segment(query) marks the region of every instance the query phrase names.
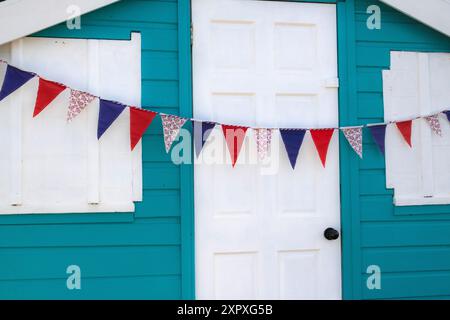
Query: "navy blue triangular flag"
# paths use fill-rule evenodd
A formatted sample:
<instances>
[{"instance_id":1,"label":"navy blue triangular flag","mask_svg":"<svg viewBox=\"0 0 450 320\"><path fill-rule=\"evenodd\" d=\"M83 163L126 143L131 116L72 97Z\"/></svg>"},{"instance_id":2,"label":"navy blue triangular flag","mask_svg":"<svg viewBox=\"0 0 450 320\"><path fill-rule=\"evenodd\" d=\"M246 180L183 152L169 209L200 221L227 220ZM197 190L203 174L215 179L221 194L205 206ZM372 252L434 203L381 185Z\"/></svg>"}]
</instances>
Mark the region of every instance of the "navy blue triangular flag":
<instances>
[{"instance_id":1,"label":"navy blue triangular flag","mask_svg":"<svg viewBox=\"0 0 450 320\"><path fill-rule=\"evenodd\" d=\"M194 140L195 150L198 158L200 154L203 147L216 124L211 122L210 122L193 121L194 127Z\"/></svg>"},{"instance_id":2,"label":"navy blue triangular flag","mask_svg":"<svg viewBox=\"0 0 450 320\"><path fill-rule=\"evenodd\" d=\"M0 93L0 101L22 86L36 75L32 73L24 71L12 66L8 65L6 71L4 81Z\"/></svg>"},{"instance_id":3,"label":"navy blue triangular flag","mask_svg":"<svg viewBox=\"0 0 450 320\"><path fill-rule=\"evenodd\" d=\"M292 168L295 169L296 164L298 155L307 130L301 129L280 129L280 133L286 149Z\"/></svg>"},{"instance_id":4,"label":"navy blue triangular flag","mask_svg":"<svg viewBox=\"0 0 450 320\"><path fill-rule=\"evenodd\" d=\"M384 155L385 153L385 141L386 129L386 125L384 124L382 125L369 126L369 128L373 137L373 138L382 154Z\"/></svg>"},{"instance_id":5,"label":"navy blue triangular flag","mask_svg":"<svg viewBox=\"0 0 450 320\"><path fill-rule=\"evenodd\" d=\"M124 110L126 106L116 102L100 99L99 117L98 122L98 130L97 135L99 140L104 133Z\"/></svg>"},{"instance_id":6,"label":"navy blue triangular flag","mask_svg":"<svg viewBox=\"0 0 450 320\"><path fill-rule=\"evenodd\" d=\"M450 110L446 110L448 111L444 111L444 112L446 115L448 119L449 122L450 120Z\"/></svg>"}]
</instances>

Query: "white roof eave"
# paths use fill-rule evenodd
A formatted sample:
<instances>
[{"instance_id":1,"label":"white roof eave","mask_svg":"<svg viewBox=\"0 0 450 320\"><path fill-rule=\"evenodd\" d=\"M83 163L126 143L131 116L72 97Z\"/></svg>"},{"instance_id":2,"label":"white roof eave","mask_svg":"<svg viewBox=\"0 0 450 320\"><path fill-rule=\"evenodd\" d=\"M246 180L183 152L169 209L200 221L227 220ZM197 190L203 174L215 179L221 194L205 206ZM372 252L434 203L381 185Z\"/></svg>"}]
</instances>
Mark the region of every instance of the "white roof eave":
<instances>
[{"instance_id":1,"label":"white roof eave","mask_svg":"<svg viewBox=\"0 0 450 320\"><path fill-rule=\"evenodd\" d=\"M80 14L81 15L108 5L118 1L118 0L25 0L7 0L0 3L0 45L34 33L50 27L65 21L71 17L67 11L70 6L78 6Z\"/></svg>"},{"instance_id":2,"label":"white roof eave","mask_svg":"<svg viewBox=\"0 0 450 320\"><path fill-rule=\"evenodd\" d=\"M386 4L436 30L450 37L450 0L379 0Z\"/></svg>"},{"instance_id":3,"label":"white roof eave","mask_svg":"<svg viewBox=\"0 0 450 320\"><path fill-rule=\"evenodd\" d=\"M0 39L0 45L34 33L65 21L69 18L68 7L74 5L79 6L81 15L108 5L118 1L119 0L10 0L0 2ZM380 0L388 5L421 22L450 37L450 0Z\"/></svg>"}]
</instances>

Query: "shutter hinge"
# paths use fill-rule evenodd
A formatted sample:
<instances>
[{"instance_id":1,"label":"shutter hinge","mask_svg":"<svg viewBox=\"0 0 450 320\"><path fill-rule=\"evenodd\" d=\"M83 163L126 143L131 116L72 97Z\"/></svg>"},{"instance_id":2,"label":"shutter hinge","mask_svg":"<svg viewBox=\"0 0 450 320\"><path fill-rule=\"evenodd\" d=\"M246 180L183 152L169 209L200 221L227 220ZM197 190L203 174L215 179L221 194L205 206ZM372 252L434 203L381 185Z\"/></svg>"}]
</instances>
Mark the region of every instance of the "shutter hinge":
<instances>
[{"instance_id":1,"label":"shutter hinge","mask_svg":"<svg viewBox=\"0 0 450 320\"><path fill-rule=\"evenodd\" d=\"M190 30L190 34L191 46L193 46L194 36L193 34L194 30L193 24L191 22Z\"/></svg>"}]
</instances>

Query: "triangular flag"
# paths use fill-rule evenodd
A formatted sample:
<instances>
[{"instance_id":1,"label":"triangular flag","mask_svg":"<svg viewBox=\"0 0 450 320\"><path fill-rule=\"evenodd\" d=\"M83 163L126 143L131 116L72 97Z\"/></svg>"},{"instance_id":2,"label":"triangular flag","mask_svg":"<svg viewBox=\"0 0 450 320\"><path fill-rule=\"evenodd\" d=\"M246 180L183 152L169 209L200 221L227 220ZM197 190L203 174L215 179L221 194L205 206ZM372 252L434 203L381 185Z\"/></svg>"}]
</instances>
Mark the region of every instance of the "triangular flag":
<instances>
[{"instance_id":1,"label":"triangular flag","mask_svg":"<svg viewBox=\"0 0 450 320\"><path fill-rule=\"evenodd\" d=\"M329 145L334 132L334 129L311 129L310 132L315 145L323 165L325 168L327 155Z\"/></svg>"},{"instance_id":2,"label":"triangular flag","mask_svg":"<svg viewBox=\"0 0 450 320\"><path fill-rule=\"evenodd\" d=\"M194 129L194 138L195 150L198 158L200 154L203 147L216 124L212 122L193 121Z\"/></svg>"},{"instance_id":3,"label":"triangular flag","mask_svg":"<svg viewBox=\"0 0 450 320\"><path fill-rule=\"evenodd\" d=\"M261 161L267 158L270 149L272 137L272 129L259 128L255 129L255 133L257 146L257 152L258 156Z\"/></svg>"},{"instance_id":4,"label":"triangular flag","mask_svg":"<svg viewBox=\"0 0 450 320\"><path fill-rule=\"evenodd\" d=\"M434 115L426 117L425 118L426 120L433 132L439 136L442 136L442 131L438 115Z\"/></svg>"},{"instance_id":5,"label":"triangular flag","mask_svg":"<svg viewBox=\"0 0 450 320\"><path fill-rule=\"evenodd\" d=\"M34 118L49 105L60 93L66 89L65 85L54 82L40 78L39 79L39 83L36 100L33 115Z\"/></svg>"},{"instance_id":6,"label":"triangular flag","mask_svg":"<svg viewBox=\"0 0 450 320\"><path fill-rule=\"evenodd\" d=\"M411 137L412 129L412 120L407 120L409 121L396 122L396 125L403 137L410 147L412 147Z\"/></svg>"},{"instance_id":7,"label":"triangular flag","mask_svg":"<svg viewBox=\"0 0 450 320\"><path fill-rule=\"evenodd\" d=\"M302 129L280 129L280 133L286 149L292 168L295 169L296 164L299 152L303 142L305 134L306 134L306 130Z\"/></svg>"},{"instance_id":8,"label":"triangular flag","mask_svg":"<svg viewBox=\"0 0 450 320\"><path fill-rule=\"evenodd\" d=\"M145 110L134 107L130 107L130 142L131 150L133 151L135 147L142 137L146 130L152 122L155 117L157 113L150 111Z\"/></svg>"},{"instance_id":9,"label":"triangular flag","mask_svg":"<svg viewBox=\"0 0 450 320\"><path fill-rule=\"evenodd\" d=\"M99 140L104 133L112 124L115 121L125 108L126 106L116 102L100 99L98 126L97 136Z\"/></svg>"},{"instance_id":10,"label":"triangular flag","mask_svg":"<svg viewBox=\"0 0 450 320\"><path fill-rule=\"evenodd\" d=\"M69 104L67 116L67 121L70 122L79 114L81 113L81 111L85 109L87 105L91 103L95 98L95 96L85 92L72 89L71 88L70 93Z\"/></svg>"},{"instance_id":11,"label":"triangular flag","mask_svg":"<svg viewBox=\"0 0 450 320\"><path fill-rule=\"evenodd\" d=\"M234 167L237 161L246 133L248 129L247 127L239 126L226 125L222 125L222 129L228 148L232 161L232 166Z\"/></svg>"},{"instance_id":12,"label":"triangular flag","mask_svg":"<svg viewBox=\"0 0 450 320\"><path fill-rule=\"evenodd\" d=\"M446 111L444 111L444 113L447 117L448 121L450 121L450 110Z\"/></svg>"},{"instance_id":13,"label":"triangular flag","mask_svg":"<svg viewBox=\"0 0 450 320\"><path fill-rule=\"evenodd\" d=\"M341 129L345 137L350 145L353 149L358 155L362 160L363 156L363 145L362 140L363 142L362 126L358 127L351 127L343 128Z\"/></svg>"},{"instance_id":14,"label":"triangular flag","mask_svg":"<svg viewBox=\"0 0 450 320\"><path fill-rule=\"evenodd\" d=\"M188 120L177 116L169 115L161 115L164 136L165 148L167 153L169 152L172 145L175 140L179 134L180 130L186 122Z\"/></svg>"},{"instance_id":15,"label":"triangular flag","mask_svg":"<svg viewBox=\"0 0 450 320\"><path fill-rule=\"evenodd\" d=\"M381 124L383 125L379 125L369 126L369 128L373 137L373 138L382 154L384 155L385 153L385 144L386 128L386 124Z\"/></svg>"},{"instance_id":16,"label":"triangular flag","mask_svg":"<svg viewBox=\"0 0 450 320\"><path fill-rule=\"evenodd\" d=\"M22 86L31 79L35 76L35 74L21 70L15 67L8 65L7 68L2 87L0 91L0 101Z\"/></svg>"}]
</instances>

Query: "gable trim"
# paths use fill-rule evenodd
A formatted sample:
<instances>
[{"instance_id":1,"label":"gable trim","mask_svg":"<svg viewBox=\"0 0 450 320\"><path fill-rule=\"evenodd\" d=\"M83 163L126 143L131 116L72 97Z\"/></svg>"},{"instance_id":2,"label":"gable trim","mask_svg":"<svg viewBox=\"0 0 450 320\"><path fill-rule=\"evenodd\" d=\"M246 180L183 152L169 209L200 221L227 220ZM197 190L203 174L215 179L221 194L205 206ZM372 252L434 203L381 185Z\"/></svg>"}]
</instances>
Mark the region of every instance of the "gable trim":
<instances>
[{"instance_id":1,"label":"gable trim","mask_svg":"<svg viewBox=\"0 0 450 320\"><path fill-rule=\"evenodd\" d=\"M450 19L448 18L450 13L450 1L446 0L427 0L425 5L423 0L410 0L406 1L402 0L379 0L386 4L436 30L450 37Z\"/></svg>"},{"instance_id":2,"label":"gable trim","mask_svg":"<svg viewBox=\"0 0 450 320\"><path fill-rule=\"evenodd\" d=\"M0 4L0 30L3 30L0 34L0 45L17 39L34 33L60 23L67 20L70 16L66 9L70 6L75 5L80 8L80 15L90 12L118 1L118 0L44 0L37 1L32 0L8 0Z\"/></svg>"}]
</instances>

